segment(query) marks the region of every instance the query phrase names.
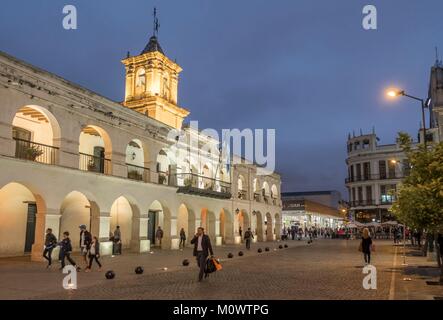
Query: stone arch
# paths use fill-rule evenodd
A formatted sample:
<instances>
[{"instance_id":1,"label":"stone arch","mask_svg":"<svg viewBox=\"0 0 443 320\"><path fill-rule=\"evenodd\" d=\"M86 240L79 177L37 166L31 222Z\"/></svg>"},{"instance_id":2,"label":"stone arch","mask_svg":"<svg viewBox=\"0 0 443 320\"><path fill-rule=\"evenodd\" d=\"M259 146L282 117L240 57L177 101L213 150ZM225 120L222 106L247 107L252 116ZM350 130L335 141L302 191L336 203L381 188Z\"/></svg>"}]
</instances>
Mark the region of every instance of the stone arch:
<instances>
[{"instance_id":1,"label":"stone arch","mask_svg":"<svg viewBox=\"0 0 443 320\"><path fill-rule=\"evenodd\" d=\"M12 121L12 130L11 135L15 142L15 157L39 162L49 164L58 164L58 148L60 148L61 134L61 129L59 123L53 114L45 108L35 105L25 105L17 110Z\"/></svg>"},{"instance_id":2,"label":"stone arch","mask_svg":"<svg viewBox=\"0 0 443 320\"><path fill-rule=\"evenodd\" d=\"M79 169L86 171L91 171L99 173L110 174L112 173L111 163L112 159L112 142L110 136L103 128L93 125L87 125L82 130L79 137Z\"/></svg>"},{"instance_id":3,"label":"stone arch","mask_svg":"<svg viewBox=\"0 0 443 320\"><path fill-rule=\"evenodd\" d=\"M243 240L245 231L250 227L250 219L248 214L245 209L238 210L237 208L236 213L234 225L234 232L236 237L240 237L240 241L236 241L237 243L242 241ZM241 230L241 235L240 233Z\"/></svg>"},{"instance_id":4,"label":"stone arch","mask_svg":"<svg viewBox=\"0 0 443 320\"><path fill-rule=\"evenodd\" d=\"M161 247L163 249L169 249L171 246L171 216L169 208L165 204L158 200L154 200L151 204L148 209L148 238L153 246ZM159 226L163 231L163 237L160 245L156 238L156 233Z\"/></svg>"},{"instance_id":5,"label":"stone arch","mask_svg":"<svg viewBox=\"0 0 443 320\"><path fill-rule=\"evenodd\" d=\"M273 199L277 199L278 197L278 190L276 185L274 183L271 188L271 196Z\"/></svg>"},{"instance_id":6,"label":"stone arch","mask_svg":"<svg viewBox=\"0 0 443 320\"><path fill-rule=\"evenodd\" d=\"M135 77L135 94L138 95L146 91L146 72L145 68L141 67L140 67L136 70Z\"/></svg>"},{"instance_id":7,"label":"stone arch","mask_svg":"<svg viewBox=\"0 0 443 320\"><path fill-rule=\"evenodd\" d=\"M185 232L186 236L186 243L190 243L190 240L192 240L192 237L195 233L196 229L194 212L188 208L185 204L181 204L178 210L177 223L177 234L180 238L180 234L181 228L183 228Z\"/></svg>"},{"instance_id":8,"label":"stone arch","mask_svg":"<svg viewBox=\"0 0 443 320\"><path fill-rule=\"evenodd\" d=\"M206 163L202 166L201 175L201 183L200 188L205 189L212 189L213 185L212 168L211 164L207 163Z\"/></svg>"},{"instance_id":9,"label":"stone arch","mask_svg":"<svg viewBox=\"0 0 443 320\"><path fill-rule=\"evenodd\" d=\"M100 214L100 210L96 202L82 192L76 191L71 191L63 200L60 209L60 225L58 237L60 239L65 231L70 232L70 237L74 251L79 251L79 243L80 239L79 234L79 226L84 224L93 236L99 237L99 233L100 223L99 218Z\"/></svg>"},{"instance_id":10,"label":"stone arch","mask_svg":"<svg viewBox=\"0 0 443 320\"><path fill-rule=\"evenodd\" d=\"M243 175L240 174L237 179L237 195L239 199L241 199L246 200L247 190L247 186L246 181Z\"/></svg>"},{"instance_id":11,"label":"stone arch","mask_svg":"<svg viewBox=\"0 0 443 320\"><path fill-rule=\"evenodd\" d=\"M46 206L42 196L31 187L17 182L11 182L0 188L0 256L17 256L32 252L33 258L36 253L40 257L41 255L42 243L44 235Z\"/></svg>"},{"instance_id":12,"label":"stone arch","mask_svg":"<svg viewBox=\"0 0 443 320\"><path fill-rule=\"evenodd\" d=\"M133 139L127 144L126 151L126 156L125 161L127 168L128 178L135 180L148 182L150 179L149 170L150 156L149 151L147 145L138 139Z\"/></svg>"},{"instance_id":13,"label":"stone arch","mask_svg":"<svg viewBox=\"0 0 443 320\"><path fill-rule=\"evenodd\" d=\"M120 230L121 235L121 239L123 248L129 248L131 245L131 240L133 240L133 227L134 221L139 214L139 211L136 205L132 204L125 196L121 196L113 202L111 207L110 214L110 231L114 232L118 225Z\"/></svg>"},{"instance_id":14,"label":"stone arch","mask_svg":"<svg viewBox=\"0 0 443 320\"><path fill-rule=\"evenodd\" d=\"M159 180L159 184L170 185L176 183L177 178L176 173L177 175L177 167L176 160L173 154L168 149L162 148L157 155L156 162L157 160L156 171L158 172Z\"/></svg>"}]
</instances>

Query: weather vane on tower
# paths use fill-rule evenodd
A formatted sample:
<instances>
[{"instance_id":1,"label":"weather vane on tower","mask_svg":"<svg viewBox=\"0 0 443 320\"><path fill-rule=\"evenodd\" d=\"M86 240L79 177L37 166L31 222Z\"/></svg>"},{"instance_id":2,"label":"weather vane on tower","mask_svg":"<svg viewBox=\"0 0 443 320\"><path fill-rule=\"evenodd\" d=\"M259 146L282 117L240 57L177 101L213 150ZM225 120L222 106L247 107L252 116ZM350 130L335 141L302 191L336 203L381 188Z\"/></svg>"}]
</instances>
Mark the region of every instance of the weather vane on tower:
<instances>
[{"instance_id":1,"label":"weather vane on tower","mask_svg":"<svg viewBox=\"0 0 443 320\"><path fill-rule=\"evenodd\" d=\"M159 21L157 17L157 12L156 7L154 7L153 16L154 16L153 25L153 36L158 37L158 33L159 29L160 26Z\"/></svg>"}]
</instances>

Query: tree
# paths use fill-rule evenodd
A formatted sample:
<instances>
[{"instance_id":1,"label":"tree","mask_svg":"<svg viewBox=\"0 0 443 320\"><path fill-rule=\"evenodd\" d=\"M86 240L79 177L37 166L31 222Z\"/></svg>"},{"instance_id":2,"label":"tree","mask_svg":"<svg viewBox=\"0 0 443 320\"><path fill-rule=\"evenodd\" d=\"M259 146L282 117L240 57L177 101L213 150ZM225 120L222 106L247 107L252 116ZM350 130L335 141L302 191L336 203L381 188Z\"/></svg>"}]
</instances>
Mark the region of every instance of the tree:
<instances>
[{"instance_id":1,"label":"tree","mask_svg":"<svg viewBox=\"0 0 443 320\"><path fill-rule=\"evenodd\" d=\"M410 173L402 182L397 192L397 199L393 205L391 210L402 222L411 227L419 229L424 229L430 234L436 234L443 231L443 142L433 145L427 149L422 144L415 148L412 147L412 140L408 134L399 132L398 140L407 157L410 167ZM443 281L443 265L440 261L440 255L438 255L441 268L441 274L440 281Z\"/></svg>"}]
</instances>

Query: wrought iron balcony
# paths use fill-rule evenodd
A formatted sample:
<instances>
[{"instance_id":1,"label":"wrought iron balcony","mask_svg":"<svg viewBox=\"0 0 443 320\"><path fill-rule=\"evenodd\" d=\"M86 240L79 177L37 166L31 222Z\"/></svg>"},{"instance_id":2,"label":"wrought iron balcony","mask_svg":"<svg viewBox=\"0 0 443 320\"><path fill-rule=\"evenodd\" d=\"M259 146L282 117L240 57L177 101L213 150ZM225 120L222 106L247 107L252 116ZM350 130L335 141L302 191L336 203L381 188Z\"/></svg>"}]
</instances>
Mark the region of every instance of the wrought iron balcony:
<instances>
[{"instance_id":1,"label":"wrought iron balcony","mask_svg":"<svg viewBox=\"0 0 443 320\"><path fill-rule=\"evenodd\" d=\"M127 175L128 179L140 181L149 182L150 173L150 169L143 167L130 164L127 163Z\"/></svg>"},{"instance_id":2,"label":"wrought iron balcony","mask_svg":"<svg viewBox=\"0 0 443 320\"><path fill-rule=\"evenodd\" d=\"M111 160L106 158L82 153L79 153L80 161L80 170L92 172L101 173L108 175L111 174Z\"/></svg>"},{"instance_id":3,"label":"wrought iron balcony","mask_svg":"<svg viewBox=\"0 0 443 320\"><path fill-rule=\"evenodd\" d=\"M192 194L209 197L227 199L231 199L231 184L227 182L220 180L211 178L204 176L191 173L181 173L174 175L174 183L178 188L177 192L180 193Z\"/></svg>"},{"instance_id":4,"label":"wrought iron balcony","mask_svg":"<svg viewBox=\"0 0 443 320\"><path fill-rule=\"evenodd\" d=\"M58 150L58 148L51 146L30 141L14 138L16 145L15 158L23 159L37 162L42 163L54 165L56 161Z\"/></svg>"}]
</instances>

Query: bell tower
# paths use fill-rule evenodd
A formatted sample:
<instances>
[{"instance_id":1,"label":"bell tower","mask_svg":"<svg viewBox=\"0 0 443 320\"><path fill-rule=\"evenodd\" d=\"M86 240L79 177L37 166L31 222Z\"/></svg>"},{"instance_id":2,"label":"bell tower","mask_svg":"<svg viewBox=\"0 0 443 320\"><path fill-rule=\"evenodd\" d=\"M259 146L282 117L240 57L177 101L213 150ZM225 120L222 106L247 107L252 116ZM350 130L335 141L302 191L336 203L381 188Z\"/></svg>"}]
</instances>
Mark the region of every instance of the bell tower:
<instances>
[{"instance_id":1,"label":"bell tower","mask_svg":"<svg viewBox=\"0 0 443 320\"><path fill-rule=\"evenodd\" d=\"M138 56L128 57L121 62L125 65L126 73L126 82L124 106L137 111L168 125L175 128L180 129L184 119L190 112L182 107L178 106L178 87L179 73L183 70L178 64L170 60L164 53L158 41L158 32L159 24L156 15L156 11L154 8L154 32L148 43L142 52Z\"/></svg>"}]
</instances>

